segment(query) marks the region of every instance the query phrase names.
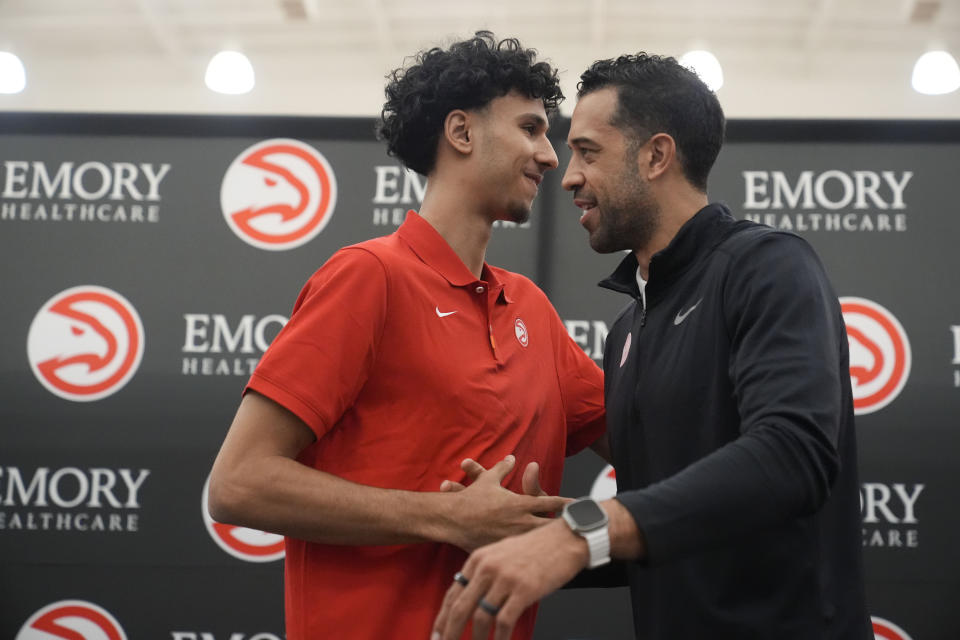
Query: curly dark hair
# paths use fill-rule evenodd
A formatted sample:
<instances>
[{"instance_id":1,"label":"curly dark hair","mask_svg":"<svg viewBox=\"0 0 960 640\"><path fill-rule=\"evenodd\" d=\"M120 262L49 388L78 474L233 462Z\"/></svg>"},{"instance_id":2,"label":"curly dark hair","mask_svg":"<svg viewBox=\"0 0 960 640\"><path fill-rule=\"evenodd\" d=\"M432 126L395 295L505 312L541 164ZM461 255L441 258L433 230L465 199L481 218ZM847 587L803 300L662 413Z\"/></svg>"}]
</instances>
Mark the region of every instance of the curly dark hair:
<instances>
[{"instance_id":1,"label":"curly dark hair","mask_svg":"<svg viewBox=\"0 0 960 640\"><path fill-rule=\"evenodd\" d=\"M617 88L618 106L610 124L633 134L628 149L635 152L652 135L659 132L667 133L675 140L682 169L689 183L706 193L709 173L721 149L725 128L725 118L717 97L693 71L681 65L673 58L641 53L634 55L623 55L615 59L598 60L583 73L577 87L579 97L606 87Z\"/></svg>"},{"instance_id":2,"label":"curly dark hair","mask_svg":"<svg viewBox=\"0 0 960 640\"><path fill-rule=\"evenodd\" d=\"M437 146L445 118L453 109L480 109L494 99L515 91L530 98L542 100L548 114L555 112L563 97L555 70L546 62L536 62L536 49L524 49L516 37L497 41L490 31L477 31L473 38L452 44L447 51L437 47L418 53L409 66L399 68L387 75L386 98L376 129L378 137L386 142L388 153L416 172L426 176L432 171L436 162Z\"/></svg>"}]
</instances>

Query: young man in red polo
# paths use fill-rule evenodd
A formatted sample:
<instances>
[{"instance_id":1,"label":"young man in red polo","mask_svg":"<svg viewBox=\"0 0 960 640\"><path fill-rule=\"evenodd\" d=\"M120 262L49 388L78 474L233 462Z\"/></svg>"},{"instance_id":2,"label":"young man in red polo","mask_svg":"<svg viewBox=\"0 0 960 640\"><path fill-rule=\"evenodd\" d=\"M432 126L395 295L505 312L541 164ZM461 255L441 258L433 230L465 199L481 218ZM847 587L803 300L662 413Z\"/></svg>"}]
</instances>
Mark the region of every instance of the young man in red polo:
<instances>
[{"instance_id":1,"label":"young man in red polo","mask_svg":"<svg viewBox=\"0 0 960 640\"><path fill-rule=\"evenodd\" d=\"M487 265L484 258L494 221L525 222L545 172L558 166L557 156L546 136L548 114L562 98L555 71L514 39L499 41L481 31L473 39L419 53L413 64L392 74L379 128L391 154L429 179L419 213L411 211L397 233L340 250L305 284L289 321L256 368L212 472L209 504L214 519L286 535L286 638L427 638L444 593L471 549L550 521L539 514L561 510L561 498L533 495L537 472L547 495L559 492L564 457L594 443L605 443L601 371L571 339L545 295L528 278ZM442 480L464 476L459 464L468 457L488 469L463 491L439 492ZM520 620L514 638L531 637L535 612L532 607ZM526 471L507 478L515 463Z\"/></svg>"}]
</instances>

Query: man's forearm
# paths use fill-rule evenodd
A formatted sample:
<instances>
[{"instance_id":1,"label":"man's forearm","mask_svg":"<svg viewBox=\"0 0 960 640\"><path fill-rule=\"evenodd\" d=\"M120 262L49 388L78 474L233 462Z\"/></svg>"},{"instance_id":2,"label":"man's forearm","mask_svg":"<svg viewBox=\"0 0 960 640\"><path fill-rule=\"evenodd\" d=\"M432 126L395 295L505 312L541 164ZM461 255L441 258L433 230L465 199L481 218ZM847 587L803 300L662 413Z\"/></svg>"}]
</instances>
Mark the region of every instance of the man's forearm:
<instances>
[{"instance_id":1,"label":"man's forearm","mask_svg":"<svg viewBox=\"0 0 960 640\"><path fill-rule=\"evenodd\" d=\"M211 483L210 494L211 515L217 520L324 544L362 545L382 545L424 542L443 542L470 549L512 534L521 533L546 521L533 515L540 511L558 510L562 505L562 498L519 496L499 486L500 469L463 491L452 493L405 491L360 485L281 456L272 456L241 467Z\"/></svg>"},{"instance_id":2,"label":"man's forearm","mask_svg":"<svg viewBox=\"0 0 960 640\"><path fill-rule=\"evenodd\" d=\"M242 468L210 486L210 514L218 521L272 532L318 543L364 545L397 544L428 541L447 542L453 538L450 525L457 498L454 494L426 493L384 489L357 484L325 472L312 469L290 459L279 456L259 461L255 474Z\"/></svg>"},{"instance_id":3,"label":"man's forearm","mask_svg":"<svg viewBox=\"0 0 960 640\"><path fill-rule=\"evenodd\" d=\"M646 551L642 532L631 514L619 501L614 498L600 503L607 514L609 521L608 527L610 538L610 553L612 558L620 560L636 560L644 557Z\"/></svg>"}]
</instances>

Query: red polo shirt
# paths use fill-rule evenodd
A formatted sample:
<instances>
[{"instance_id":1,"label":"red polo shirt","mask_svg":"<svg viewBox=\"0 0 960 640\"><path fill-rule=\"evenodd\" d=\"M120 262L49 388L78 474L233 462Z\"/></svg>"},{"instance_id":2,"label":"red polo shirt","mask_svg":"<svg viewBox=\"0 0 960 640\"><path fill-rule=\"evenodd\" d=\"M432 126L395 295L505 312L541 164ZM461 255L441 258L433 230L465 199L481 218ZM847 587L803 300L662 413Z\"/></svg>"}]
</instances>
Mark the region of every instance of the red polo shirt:
<instances>
[{"instance_id":1,"label":"red polo shirt","mask_svg":"<svg viewBox=\"0 0 960 640\"><path fill-rule=\"evenodd\" d=\"M469 456L488 468L512 452L521 471L531 461L540 462L542 487L551 495L559 492L564 457L585 448L604 432L602 372L572 340L543 292L523 276L485 265L478 280L431 225L413 211L396 233L339 250L306 284L296 302L291 318L264 355L248 386L294 412L315 432L318 440L301 454L300 462L363 485L415 491L437 491L443 479L464 479L458 463ZM449 545L431 543L373 547L325 545L286 539L286 607L288 640L311 640L322 637L359 639L426 638L452 577L466 559L466 552ZM520 620L513 638L531 638L536 608L529 609ZM521 493L521 473L513 472L506 486Z\"/></svg>"}]
</instances>

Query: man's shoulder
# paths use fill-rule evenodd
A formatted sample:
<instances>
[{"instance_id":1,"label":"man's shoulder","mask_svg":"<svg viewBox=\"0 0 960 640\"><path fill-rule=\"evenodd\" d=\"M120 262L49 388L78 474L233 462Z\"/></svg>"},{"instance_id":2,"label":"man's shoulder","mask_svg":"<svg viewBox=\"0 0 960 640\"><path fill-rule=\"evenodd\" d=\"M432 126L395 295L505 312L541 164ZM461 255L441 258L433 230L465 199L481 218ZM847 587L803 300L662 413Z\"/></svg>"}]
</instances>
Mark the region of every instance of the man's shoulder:
<instances>
[{"instance_id":1,"label":"man's shoulder","mask_svg":"<svg viewBox=\"0 0 960 640\"><path fill-rule=\"evenodd\" d=\"M391 234L362 241L351 245L344 246L340 251L360 251L377 256L382 259L390 260L409 252L400 240L398 234L393 233Z\"/></svg>"},{"instance_id":2,"label":"man's shoulder","mask_svg":"<svg viewBox=\"0 0 960 640\"><path fill-rule=\"evenodd\" d=\"M488 264L487 266L497 280L505 286L508 295L533 295L547 300L546 295L539 286L528 277L520 273L497 267Z\"/></svg>"},{"instance_id":3,"label":"man's shoulder","mask_svg":"<svg viewBox=\"0 0 960 640\"><path fill-rule=\"evenodd\" d=\"M369 239L354 244L341 247L331 257L328 263L341 262L351 263L361 267L367 264L372 266L378 263L385 268L409 255L409 251L398 238L396 234Z\"/></svg>"},{"instance_id":4,"label":"man's shoulder","mask_svg":"<svg viewBox=\"0 0 960 640\"><path fill-rule=\"evenodd\" d=\"M727 253L735 254L742 250L747 250L761 246L775 245L780 247L810 245L805 239L792 232L778 229L762 224L747 220L740 220L731 226L718 245L719 250Z\"/></svg>"}]
</instances>

